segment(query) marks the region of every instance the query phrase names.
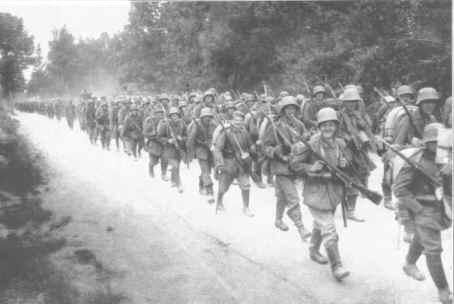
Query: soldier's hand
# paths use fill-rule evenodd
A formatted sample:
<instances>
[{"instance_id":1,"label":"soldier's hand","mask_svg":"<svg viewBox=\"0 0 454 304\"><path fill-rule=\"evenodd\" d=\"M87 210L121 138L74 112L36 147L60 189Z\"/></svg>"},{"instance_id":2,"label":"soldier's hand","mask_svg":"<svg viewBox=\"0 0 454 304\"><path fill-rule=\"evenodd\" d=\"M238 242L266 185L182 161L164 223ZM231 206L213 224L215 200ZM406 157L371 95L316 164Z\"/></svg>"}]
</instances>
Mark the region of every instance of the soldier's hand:
<instances>
[{"instance_id":1,"label":"soldier's hand","mask_svg":"<svg viewBox=\"0 0 454 304\"><path fill-rule=\"evenodd\" d=\"M320 160L318 160L309 168L309 172L319 172L323 169L324 165Z\"/></svg>"}]
</instances>

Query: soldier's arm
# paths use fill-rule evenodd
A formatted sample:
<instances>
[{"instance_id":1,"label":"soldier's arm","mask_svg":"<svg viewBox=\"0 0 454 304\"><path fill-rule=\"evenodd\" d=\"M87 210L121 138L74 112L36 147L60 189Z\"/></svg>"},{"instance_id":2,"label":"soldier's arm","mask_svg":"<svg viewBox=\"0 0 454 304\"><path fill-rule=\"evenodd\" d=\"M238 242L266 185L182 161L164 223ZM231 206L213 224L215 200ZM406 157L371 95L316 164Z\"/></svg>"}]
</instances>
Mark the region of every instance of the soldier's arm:
<instances>
[{"instance_id":1,"label":"soldier's arm","mask_svg":"<svg viewBox=\"0 0 454 304\"><path fill-rule=\"evenodd\" d=\"M198 129L196 124L195 123L191 123L188 127L188 134L186 142L186 146L188 151L188 155L190 159L196 158L195 157L195 143Z\"/></svg>"},{"instance_id":2,"label":"soldier's arm","mask_svg":"<svg viewBox=\"0 0 454 304\"><path fill-rule=\"evenodd\" d=\"M275 156L275 152L278 146L278 142L276 141L275 134L272 124L268 122L268 123L265 130L266 130L263 134L263 139L262 137L261 141L265 155L272 160Z\"/></svg>"},{"instance_id":3,"label":"soldier's arm","mask_svg":"<svg viewBox=\"0 0 454 304\"><path fill-rule=\"evenodd\" d=\"M412 182L415 176L416 170L409 165L405 165L400 171L397 176L395 181L392 187L394 194L403 206L409 209L415 213L419 213L423 208L421 204L417 201L414 194L411 189Z\"/></svg>"}]
</instances>

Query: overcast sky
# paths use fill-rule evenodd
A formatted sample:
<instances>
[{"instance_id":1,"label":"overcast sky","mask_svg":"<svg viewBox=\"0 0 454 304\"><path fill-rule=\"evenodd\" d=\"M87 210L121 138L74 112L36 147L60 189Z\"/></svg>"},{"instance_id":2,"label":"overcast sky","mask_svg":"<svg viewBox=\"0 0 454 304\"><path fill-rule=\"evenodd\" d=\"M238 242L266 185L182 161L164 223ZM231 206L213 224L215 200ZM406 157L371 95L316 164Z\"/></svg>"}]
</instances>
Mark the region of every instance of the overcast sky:
<instances>
[{"instance_id":1,"label":"overcast sky","mask_svg":"<svg viewBox=\"0 0 454 304\"><path fill-rule=\"evenodd\" d=\"M105 32L112 34L121 31L128 21L128 15L130 4L128 0L27 0L0 0L0 12L8 12L19 17L23 18L24 24L27 31L34 36L35 44L39 43L43 51L43 56L47 55L48 47L48 41L52 39L52 30L66 25L69 30L76 38L83 37L97 38L101 33Z\"/></svg>"}]
</instances>

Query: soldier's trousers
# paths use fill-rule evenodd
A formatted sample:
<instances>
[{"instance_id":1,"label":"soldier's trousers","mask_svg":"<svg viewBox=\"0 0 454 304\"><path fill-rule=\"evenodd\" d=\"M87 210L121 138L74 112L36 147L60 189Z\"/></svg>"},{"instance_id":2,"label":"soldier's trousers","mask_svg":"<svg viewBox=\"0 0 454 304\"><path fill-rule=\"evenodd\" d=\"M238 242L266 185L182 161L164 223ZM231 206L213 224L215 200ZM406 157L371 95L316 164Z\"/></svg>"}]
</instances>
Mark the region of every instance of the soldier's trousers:
<instances>
[{"instance_id":1,"label":"soldier's trousers","mask_svg":"<svg viewBox=\"0 0 454 304\"><path fill-rule=\"evenodd\" d=\"M170 168L171 176L171 183L177 186L181 186L180 169L180 159L170 158L168 160L168 164Z\"/></svg>"},{"instance_id":2,"label":"soldier's trousers","mask_svg":"<svg viewBox=\"0 0 454 304\"><path fill-rule=\"evenodd\" d=\"M159 155L156 155L149 153L149 170L150 174L152 171L154 174L154 166L157 165L161 160L161 174L163 177L166 173L168 165L168 163L167 159L164 158Z\"/></svg>"},{"instance_id":3,"label":"soldier's trousers","mask_svg":"<svg viewBox=\"0 0 454 304\"><path fill-rule=\"evenodd\" d=\"M127 151L133 155L135 157L139 156L138 155L138 147L139 141L136 139L131 138L127 137L125 140L127 147Z\"/></svg>"},{"instance_id":4,"label":"soldier's trousers","mask_svg":"<svg viewBox=\"0 0 454 304\"><path fill-rule=\"evenodd\" d=\"M329 247L334 243L338 241L338 235L336 229L334 216L335 214L335 210L320 210L310 207L308 207L310 211L313 218L313 229L320 230L322 238L322 243L323 241L325 247Z\"/></svg>"},{"instance_id":5,"label":"soldier's trousers","mask_svg":"<svg viewBox=\"0 0 454 304\"><path fill-rule=\"evenodd\" d=\"M219 174L218 179L219 182L218 193L223 194L227 192L230 186L235 178L238 180L239 186L241 190L250 190L250 184L249 175L241 169L235 160L226 158L224 161L224 165L227 169L227 172L223 172Z\"/></svg>"},{"instance_id":6,"label":"soldier's trousers","mask_svg":"<svg viewBox=\"0 0 454 304\"><path fill-rule=\"evenodd\" d=\"M200 167L201 173L200 177L201 185L206 188L211 186L213 183L211 176L212 165L210 161L211 160L198 159L198 162Z\"/></svg>"},{"instance_id":7,"label":"soldier's trousers","mask_svg":"<svg viewBox=\"0 0 454 304\"><path fill-rule=\"evenodd\" d=\"M277 199L276 206L276 220L281 220L284 214L286 208L288 209L287 213L297 227L301 226L303 225L302 220L301 210L299 202L300 200L297 189L296 184L296 179L293 177L281 175L276 175L275 180L275 194Z\"/></svg>"}]
</instances>

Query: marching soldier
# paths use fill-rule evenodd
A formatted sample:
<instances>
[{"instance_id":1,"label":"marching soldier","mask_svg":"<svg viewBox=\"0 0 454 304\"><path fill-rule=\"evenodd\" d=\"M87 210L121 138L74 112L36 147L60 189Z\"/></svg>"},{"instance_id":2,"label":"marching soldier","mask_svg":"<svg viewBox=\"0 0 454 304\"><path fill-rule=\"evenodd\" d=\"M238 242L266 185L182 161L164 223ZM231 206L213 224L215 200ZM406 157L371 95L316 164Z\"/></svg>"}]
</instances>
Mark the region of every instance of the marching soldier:
<instances>
[{"instance_id":1,"label":"marching soldier","mask_svg":"<svg viewBox=\"0 0 454 304\"><path fill-rule=\"evenodd\" d=\"M115 101L110 108L109 117L110 129L111 135L114 138L117 151L119 151L120 147L120 138L119 117L119 109L120 109L118 101Z\"/></svg>"},{"instance_id":2,"label":"marching soldier","mask_svg":"<svg viewBox=\"0 0 454 304\"><path fill-rule=\"evenodd\" d=\"M169 181L166 175L167 169L167 159L162 158L163 150L164 150L163 145L158 138L158 126L160 122L164 116L164 112L163 108L158 106L144 121L143 126L143 135L146 140L146 144L147 150L149 154L149 174L151 177L155 177L154 168L161 160L161 178L165 181Z\"/></svg>"},{"instance_id":3,"label":"marching soldier","mask_svg":"<svg viewBox=\"0 0 454 304\"><path fill-rule=\"evenodd\" d=\"M227 127L223 125L222 130L215 140L214 147L215 171L217 175L219 184L216 205L216 213L225 211L223 202L223 198L235 178L237 179L241 192L243 207L243 214L249 217L255 216L251 211L249 206L250 200L250 183L249 178L250 172L251 158L250 154L254 152L254 148L249 136L244 126L244 115L241 111L236 111L233 116L233 120L231 125Z\"/></svg>"},{"instance_id":4,"label":"marching soldier","mask_svg":"<svg viewBox=\"0 0 454 304\"><path fill-rule=\"evenodd\" d=\"M361 98L356 88L345 89L342 97L343 107L340 112L340 126L339 130L347 145L347 149L354 155L350 168L352 175L356 177L362 184L367 185L368 178L371 171L376 167L368 155L368 148L376 149L375 144L375 139L368 124L366 114L361 109ZM354 189L348 186L347 191L347 215L348 219L358 222L363 222L365 220L356 215L356 205L359 193Z\"/></svg>"},{"instance_id":5,"label":"marching soldier","mask_svg":"<svg viewBox=\"0 0 454 304\"><path fill-rule=\"evenodd\" d=\"M108 106L107 102L104 102L98 109L96 113L96 124L97 132L100 136L102 148L109 150L110 148L110 142L109 121L109 113Z\"/></svg>"},{"instance_id":6,"label":"marching soldier","mask_svg":"<svg viewBox=\"0 0 454 304\"><path fill-rule=\"evenodd\" d=\"M76 109L71 99L69 101L66 107L65 108L65 115L67 122L68 126L72 131L74 124L74 122L76 114Z\"/></svg>"},{"instance_id":7,"label":"marching soldier","mask_svg":"<svg viewBox=\"0 0 454 304\"><path fill-rule=\"evenodd\" d=\"M95 104L93 99L92 99L88 101L86 110L85 114L87 115L85 117L87 130L89 137L90 143L95 144L96 144L96 111Z\"/></svg>"},{"instance_id":8,"label":"marching soldier","mask_svg":"<svg viewBox=\"0 0 454 304\"><path fill-rule=\"evenodd\" d=\"M410 146L419 146L425 126L431 123L436 122L436 118L433 114L435 110L436 106L439 101L439 96L436 90L432 88L423 88L418 91L416 102L416 106L411 106L413 100L408 96L405 103L408 110L401 109L402 113L402 117L396 120L393 132L393 145L401 149ZM414 223L411 219L411 214L405 206L399 202L397 202L397 215L399 222L403 225L405 234L403 239L407 242L411 242L415 231ZM410 115L407 114L407 110Z\"/></svg>"},{"instance_id":9,"label":"marching soldier","mask_svg":"<svg viewBox=\"0 0 454 304\"><path fill-rule=\"evenodd\" d=\"M330 263L331 268L334 278L340 281L349 275L349 271L344 268L342 264L339 252L338 243L339 238L336 230L334 217L337 207L343 200L345 188L341 181L333 175L326 166L326 164L313 155L313 150L324 156L324 160L333 166L344 169L348 166L350 162L345 143L341 138L336 136L336 132L339 127L339 122L336 111L328 106L320 110L317 114L317 121L320 132L312 136L309 142L310 150L304 145L294 146L294 157L291 162L291 166L294 171L305 175L303 192L304 204L308 206L313 218L313 228L309 251L310 258L317 263L322 264ZM320 248L323 242L328 258L328 259L320 253Z\"/></svg>"},{"instance_id":10,"label":"marching soldier","mask_svg":"<svg viewBox=\"0 0 454 304\"><path fill-rule=\"evenodd\" d=\"M443 179L435 162L437 143L437 134L441 124L431 123L424 128L422 141L424 145L409 158L418 165L413 165L409 162L403 165L398 173L393 187L393 191L399 202L407 208L411 214L415 227L415 234L410 244L403 269L406 275L422 282L425 278L416 265L420 256L424 253L426 257L427 268L437 288L441 303L452 303L452 295L449 289L441 257L442 248L441 231L451 226L452 210L446 210L442 200L443 196ZM446 175L449 179L450 172Z\"/></svg>"},{"instance_id":11,"label":"marching soldier","mask_svg":"<svg viewBox=\"0 0 454 304\"><path fill-rule=\"evenodd\" d=\"M203 108L200 115L200 119L194 119L189 127L187 145L189 155L189 159L197 158L200 167L201 173L199 177L199 191L201 194L205 194L209 196L208 203L214 203L214 197L213 182L211 178L211 172L214 165L214 160L210 149L214 130L216 129L216 125L213 121L214 116L211 108Z\"/></svg>"},{"instance_id":12,"label":"marching soldier","mask_svg":"<svg viewBox=\"0 0 454 304\"><path fill-rule=\"evenodd\" d=\"M187 161L186 156L185 146L184 146L186 138L186 128L184 123L180 116L180 110L176 107L171 107L169 110L169 118L165 118L160 121L158 127L158 138L163 145L164 146L163 157L169 164L171 173L171 186L177 188L178 192L182 193L183 191L180 174L180 164L181 160Z\"/></svg>"},{"instance_id":13,"label":"marching soldier","mask_svg":"<svg viewBox=\"0 0 454 304\"><path fill-rule=\"evenodd\" d=\"M285 210L287 209L287 214L297 228L299 235L304 242L312 234L305 227L303 223L296 182L297 176L289 167L289 159L292 146L299 141L299 137L307 135L306 129L303 123L294 117L298 109L298 106L293 96L285 96L279 103L279 116L276 122L272 121L273 118L269 118L266 131L262 142L266 156L269 158L271 172L275 177L274 185L275 189L276 200L275 227L283 231L287 231L290 228L284 223L283 218Z\"/></svg>"},{"instance_id":14,"label":"marching soldier","mask_svg":"<svg viewBox=\"0 0 454 304\"><path fill-rule=\"evenodd\" d=\"M127 153L133 156L135 160L138 160L138 153L139 143L141 139L142 135L142 122L137 107L134 105L132 105L129 114L125 117L124 125L122 131L122 137L126 143L127 149Z\"/></svg>"}]
</instances>

